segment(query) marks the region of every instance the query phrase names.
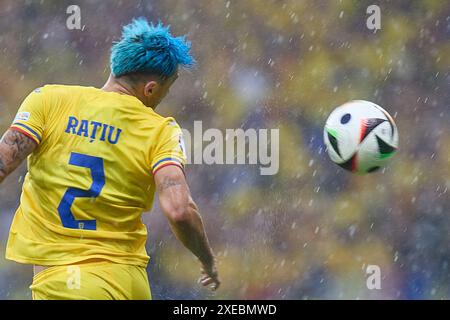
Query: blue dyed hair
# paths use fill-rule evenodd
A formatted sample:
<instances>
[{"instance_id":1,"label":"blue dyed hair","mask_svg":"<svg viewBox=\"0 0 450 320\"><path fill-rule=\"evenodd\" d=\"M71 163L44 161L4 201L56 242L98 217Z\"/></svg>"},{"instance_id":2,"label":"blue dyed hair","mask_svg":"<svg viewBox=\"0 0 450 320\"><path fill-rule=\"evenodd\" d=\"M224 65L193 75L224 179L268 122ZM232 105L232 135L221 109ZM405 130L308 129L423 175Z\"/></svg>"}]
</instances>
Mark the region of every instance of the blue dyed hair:
<instances>
[{"instance_id":1,"label":"blue dyed hair","mask_svg":"<svg viewBox=\"0 0 450 320\"><path fill-rule=\"evenodd\" d=\"M154 74L163 78L167 78L173 75L176 71L179 65L185 68L190 68L194 66L196 62L190 52L191 47L191 43L185 39L185 36L179 37L173 37L170 32L170 25L164 27L160 21L157 25L150 23L144 18L133 19L131 23L123 27L122 38L113 45L110 58L111 70L113 76L118 77L129 74L142 73Z\"/></svg>"}]
</instances>

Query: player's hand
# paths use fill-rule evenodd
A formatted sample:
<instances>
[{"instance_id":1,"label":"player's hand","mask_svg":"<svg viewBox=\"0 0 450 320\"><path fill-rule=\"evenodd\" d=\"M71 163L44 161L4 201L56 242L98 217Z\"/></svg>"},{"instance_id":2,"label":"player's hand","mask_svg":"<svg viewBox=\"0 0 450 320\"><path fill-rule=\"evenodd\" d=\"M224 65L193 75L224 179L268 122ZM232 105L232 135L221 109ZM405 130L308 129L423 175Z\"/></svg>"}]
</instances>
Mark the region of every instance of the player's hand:
<instances>
[{"instance_id":1,"label":"player's hand","mask_svg":"<svg viewBox=\"0 0 450 320\"><path fill-rule=\"evenodd\" d=\"M202 269L201 274L203 275L199 278L198 282L202 284L202 285L206 287L210 286L211 291L216 291L220 286L221 282L218 275L218 271L217 270L215 261L212 261L214 262L207 264L203 264L202 262Z\"/></svg>"}]
</instances>

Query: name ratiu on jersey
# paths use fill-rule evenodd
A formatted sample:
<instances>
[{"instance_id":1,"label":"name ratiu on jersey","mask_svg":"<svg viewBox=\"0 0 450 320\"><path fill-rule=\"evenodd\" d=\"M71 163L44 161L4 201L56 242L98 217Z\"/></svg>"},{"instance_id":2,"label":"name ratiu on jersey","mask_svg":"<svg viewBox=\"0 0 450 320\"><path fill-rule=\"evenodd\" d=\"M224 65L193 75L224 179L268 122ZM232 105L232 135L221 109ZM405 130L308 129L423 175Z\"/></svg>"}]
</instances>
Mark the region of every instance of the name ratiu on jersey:
<instances>
[{"instance_id":1,"label":"name ratiu on jersey","mask_svg":"<svg viewBox=\"0 0 450 320\"><path fill-rule=\"evenodd\" d=\"M65 131L66 133L88 138L91 143L95 141L100 141L107 142L114 145L118 143L122 130L111 125L91 120L79 119L74 116L69 116L67 126Z\"/></svg>"}]
</instances>

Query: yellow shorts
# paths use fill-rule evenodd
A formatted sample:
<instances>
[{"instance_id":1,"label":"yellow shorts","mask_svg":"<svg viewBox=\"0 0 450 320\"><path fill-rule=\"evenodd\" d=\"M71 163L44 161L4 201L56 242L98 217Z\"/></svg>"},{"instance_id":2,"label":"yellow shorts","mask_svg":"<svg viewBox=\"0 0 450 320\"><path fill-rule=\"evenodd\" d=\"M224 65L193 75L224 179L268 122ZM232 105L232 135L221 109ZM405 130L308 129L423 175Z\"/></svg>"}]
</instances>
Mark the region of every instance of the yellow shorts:
<instances>
[{"instance_id":1,"label":"yellow shorts","mask_svg":"<svg viewBox=\"0 0 450 320\"><path fill-rule=\"evenodd\" d=\"M56 266L50 267L40 272L33 278L33 282L31 286L33 300L144 300L151 300L151 293L147 275L145 268L137 266L118 264L105 261L97 262L82 263L73 265Z\"/></svg>"}]
</instances>

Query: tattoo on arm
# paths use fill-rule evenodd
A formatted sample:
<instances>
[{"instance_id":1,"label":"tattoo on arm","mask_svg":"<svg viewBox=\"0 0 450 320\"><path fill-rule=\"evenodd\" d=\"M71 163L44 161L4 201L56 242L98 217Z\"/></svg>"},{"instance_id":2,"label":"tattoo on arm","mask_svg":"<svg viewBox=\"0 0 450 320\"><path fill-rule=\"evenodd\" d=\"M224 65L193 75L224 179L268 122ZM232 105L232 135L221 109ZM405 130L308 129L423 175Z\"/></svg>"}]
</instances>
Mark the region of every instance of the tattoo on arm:
<instances>
[{"instance_id":1,"label":"tattoo on arm","mask_svg":"<svg viewBox=\"0 0 450 320\"><path fill-rule=\"evenodd\" d=\"M6 176L5 165L2 159L0 157L0 176Z\"/></svg>"},{"instance_id":2,"label":"tattoo on arm","mask_svg":"<svg viewBox=\"0 0 450 320\"><path fill-rule=\"evenodd\" d=\"M28 155L34 151L38 144L32 139L28 137L24 134L14 130L9 129L0 140L0 182L10 173L16 169Z\"/></svg>"},{"instance_id":3,"label":"tattoo on arm","mask_svg":"<svg viewBox=\"0 0 450 320\"><path fill-rule=\"evenodd\" d=\"M161 184L158 185L158 191L160 192L171 187L184 184L179 179L175 179L172 177L164 177L164 178Z\"/></svg>"}]
</instances>

